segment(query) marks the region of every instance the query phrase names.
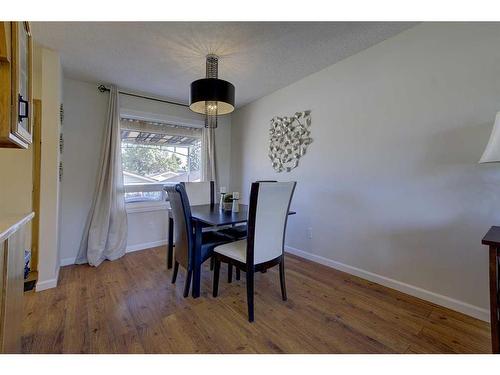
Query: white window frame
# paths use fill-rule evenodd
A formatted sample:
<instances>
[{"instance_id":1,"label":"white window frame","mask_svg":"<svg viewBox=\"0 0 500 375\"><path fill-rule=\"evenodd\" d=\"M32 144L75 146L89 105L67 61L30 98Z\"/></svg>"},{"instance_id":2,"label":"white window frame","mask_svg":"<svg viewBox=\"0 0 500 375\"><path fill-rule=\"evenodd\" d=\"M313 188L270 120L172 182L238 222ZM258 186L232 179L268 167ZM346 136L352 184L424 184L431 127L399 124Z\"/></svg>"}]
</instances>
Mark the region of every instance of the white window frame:
<instances>
[{"instance_id":1,"label":"white window frame","mask_svg":"<svg viewBox=\"0 0 500 375\"><path fill-rule=\"evenodd\" d=\"M160 200L155 201L126 202L126 207L127 213L147 212L161 210L166 210L170 208L167 195L164 189L165 186L176 183L169 182L171 183L148 183L140 184L140 183L124 185L125 193L134 192L161 192L162 194ZM139 115L136 111L133 115L130 114L134 111L121 111L120 117L126 117L144 121L157 122L157 121L164 122L165 118L156 119L152 116L145 116L144 112ZM195 124L192 120L189 125L183 121L179 121L179 118L173 118L169 120L175 119L175 122L182 126L197 128L200 128L199 124ZM188 153L187 157L189 165L189 155L191 151L191 147L188 147Z\"/></svg>"},{"instance_id":2,"label":"white window frame","mask_svg":"<svg viewBox=\"0 0 500 375\"><path fill-rule=\"evenodd\" d=\"M169 184L154 183L149 184L134 184L124 185L124 189L125 193L140 192L156 192L160 191L162 194L160 200L156 201L148 201L130 202L126 202L126 209L128 213L147 212L161 210L165 210L169 208L169 204L167 203L166 192L164 191L164 187Z\"/></svg>"}]
</instances>

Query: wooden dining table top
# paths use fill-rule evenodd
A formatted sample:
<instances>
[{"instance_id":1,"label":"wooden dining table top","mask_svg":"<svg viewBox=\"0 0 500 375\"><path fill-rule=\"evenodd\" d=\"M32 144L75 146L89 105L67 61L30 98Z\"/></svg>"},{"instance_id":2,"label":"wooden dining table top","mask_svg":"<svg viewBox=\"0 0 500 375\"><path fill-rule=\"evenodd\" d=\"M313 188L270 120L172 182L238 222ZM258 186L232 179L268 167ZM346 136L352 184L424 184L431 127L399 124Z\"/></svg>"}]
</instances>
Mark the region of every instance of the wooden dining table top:
<instances>
[{"instance_id":1,"label":"wooden dining table top","mask_svg":"<svg viewBox=\"0 0 500 375\"><path fill-rule=\"evenodd\" d=\"M219 204L206 204L202 205L195 205L191 206L191 217L195 220L211 226L222 226L234 224L245 223L248 219L248 205L244 204L239 204L239 212L234 212L230 211L220 210ZM295 214L296 212L290 210L289 215Z\"/></svg>"}]
</instances>

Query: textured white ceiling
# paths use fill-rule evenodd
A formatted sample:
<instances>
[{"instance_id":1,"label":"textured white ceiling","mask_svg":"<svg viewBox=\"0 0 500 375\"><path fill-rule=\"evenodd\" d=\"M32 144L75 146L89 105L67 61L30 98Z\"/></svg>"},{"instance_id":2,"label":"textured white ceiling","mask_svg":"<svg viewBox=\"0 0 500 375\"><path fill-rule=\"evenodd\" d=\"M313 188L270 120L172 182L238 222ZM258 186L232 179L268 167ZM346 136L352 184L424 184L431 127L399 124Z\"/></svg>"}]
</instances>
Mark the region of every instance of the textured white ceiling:
<instances>
[{"instance_id":1,"label":"textured white ceiling","mask_svg":"<svg viewBox=\"0 0 500 375\"><path fill-rule=\"evenodd\" d=\"M235 23L205 22L32 22L34 40L47 47L60 51L65 74L69 77L91 82L114 83L123 88L153 94L184 103L188 103L189 83L205 76L205 56L209 53L219 54L219 77L232 82L236 87L236 103L240 106L279 89L388 38L414 25L413 23L365 22L246 22Z\"/></svg>"}]
</instances>

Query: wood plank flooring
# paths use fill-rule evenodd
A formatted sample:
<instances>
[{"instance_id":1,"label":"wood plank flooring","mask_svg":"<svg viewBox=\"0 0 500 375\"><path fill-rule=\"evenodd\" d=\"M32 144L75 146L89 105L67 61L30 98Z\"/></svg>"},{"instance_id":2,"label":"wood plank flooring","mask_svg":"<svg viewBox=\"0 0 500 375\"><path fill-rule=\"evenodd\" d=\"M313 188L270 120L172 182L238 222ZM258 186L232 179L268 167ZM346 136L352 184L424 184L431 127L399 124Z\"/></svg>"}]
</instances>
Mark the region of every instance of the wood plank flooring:
<instances>
[{"instance_id":1,"label":"wood plank flooring","mask_svg":"<svg viewBox=\"0 0 500 375\"><path fill-rule=\"evenodd\" d=\"M242 280L227 284L226 267L223 267L218 298L211 297L212 274L206 266L202 274L202 296L196 299L182 297L185 273L181 267L176 285L170 284L171 270L166 271L164 247L126 254L121 260L103 263L98 269L87 266L68 266L61 269L58 288L26 295L24 329L22 344L24 353L490 353L489 324L362 279L292 256L286 258L288 301L282 303L277 268L264 274L256 273L255 322L251 324L247 322L244 274Z\"/></svg>"}]
</instances>

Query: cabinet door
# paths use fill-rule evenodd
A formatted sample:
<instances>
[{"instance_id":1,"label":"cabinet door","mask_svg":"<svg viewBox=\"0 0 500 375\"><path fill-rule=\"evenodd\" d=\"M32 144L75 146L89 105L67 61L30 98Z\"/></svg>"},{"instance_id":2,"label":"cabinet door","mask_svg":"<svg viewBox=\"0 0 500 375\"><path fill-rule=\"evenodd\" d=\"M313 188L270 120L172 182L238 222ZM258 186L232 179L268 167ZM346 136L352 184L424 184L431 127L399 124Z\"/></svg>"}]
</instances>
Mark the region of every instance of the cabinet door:
<instances>
[{"instance_id":1,"label":"cabinet door","mask_svg":"<svg viewBox=\"0 0 500 375\"><path fill-rule=\"evenodd\" d=\"M5 63L10 63L11 59L11 23L6 21L0 21L0 61L7 62Z\"/></svg>"},{"instance_id":2,"label":"cabinet door","mask_svg":"<svg viewBox=\"0 0 500 375\"><path fill-rule=\"evenodd\" d=\"M2 332L2 349L3 353L21 353L21 347L23 308L24 282L24 258L25 228L23 227L8 238L4 244L4 278L4 292Z\"/></svg>"},{"instance_id":3,"label":"cabinet door","mask_svg":"<svg viewBox=\"0 0 500 375\"><path fill-rule=\"evenodd\" d=\"M30 28L28 22L13 22L11 27L12 41L12 105L11 134L26 144L25 147L32 142L32 42Z\"/></svg>"}]
</instances>

